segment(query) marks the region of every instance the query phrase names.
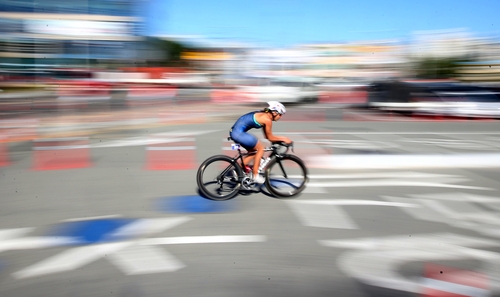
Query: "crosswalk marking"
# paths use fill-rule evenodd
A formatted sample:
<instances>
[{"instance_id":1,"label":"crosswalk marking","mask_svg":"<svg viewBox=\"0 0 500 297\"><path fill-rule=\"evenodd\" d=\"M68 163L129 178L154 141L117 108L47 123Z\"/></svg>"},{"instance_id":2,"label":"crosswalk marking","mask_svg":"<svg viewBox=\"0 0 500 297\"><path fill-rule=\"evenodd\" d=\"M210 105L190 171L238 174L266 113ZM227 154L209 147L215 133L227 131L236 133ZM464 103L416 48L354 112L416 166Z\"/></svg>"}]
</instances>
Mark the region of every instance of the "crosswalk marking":
<instances>
[{"instance_id":1,"label":"crosswalk marking","mask_svg":"<svg viewBox=\"0 0 500 297\"><path fill-rule=\"evenodd\" d=\"M317 205L302 203L297 203L291 202L287 204L292 209L304 226L327 228L348 229L358 229L358 227L346 212L340 207L334 205L322 206L318 207Z\"/></svg>"}]
</instances>

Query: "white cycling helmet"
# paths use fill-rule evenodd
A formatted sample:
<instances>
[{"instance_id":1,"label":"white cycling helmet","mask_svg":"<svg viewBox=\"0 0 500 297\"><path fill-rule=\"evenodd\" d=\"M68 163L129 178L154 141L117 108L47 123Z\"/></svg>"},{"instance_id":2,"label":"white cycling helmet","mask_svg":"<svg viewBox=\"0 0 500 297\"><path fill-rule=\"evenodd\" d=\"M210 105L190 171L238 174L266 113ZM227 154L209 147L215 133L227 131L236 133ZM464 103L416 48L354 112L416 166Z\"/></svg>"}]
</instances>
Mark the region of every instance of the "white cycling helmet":
<instances>
[{"instance_id":1,"label":"white cycling helmet","mask_svg":"<svg viewBox=\"0 0 500 297\"><path fill-rule=\"evenodd\" d=\"M286 113L286 109L284 105L277 101L270 101L268 102L267 102L269 106L268 105L268 109L272 111L276 111L280 114L283 115Z\"/></svg>"}]
</instances>

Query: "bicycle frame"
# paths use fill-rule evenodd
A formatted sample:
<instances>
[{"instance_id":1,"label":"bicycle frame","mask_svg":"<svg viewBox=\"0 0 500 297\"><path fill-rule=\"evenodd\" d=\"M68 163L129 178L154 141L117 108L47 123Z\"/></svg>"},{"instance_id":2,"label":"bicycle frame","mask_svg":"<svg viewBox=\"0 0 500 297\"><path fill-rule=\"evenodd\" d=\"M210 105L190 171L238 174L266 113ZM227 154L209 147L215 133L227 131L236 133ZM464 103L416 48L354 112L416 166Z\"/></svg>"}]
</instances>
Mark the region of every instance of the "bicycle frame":
<instances>
[{"instance_id":1,"label":"bicycle frame","mask_svg":"<svg viewBox=\"0 0 500 297\"><path fill-rule=\"evenodd\" d=\"M232 160L232 164L236 164L242 168L242 172L245 172L244 167L244 163L243 158L246 156L250 155L254 155L257 153L255 152L242 152L239 144L237 144L238 146L238 150L237 148L238 153L237 156L233 157ZM285 178L289 178L288 177L282 164L279 160L280 154L277 153L276 149L271 146L272 147L266 147L263 152L272 152L269 156L271 159L276 158L278 158L278 163L282 171ZM223 177L230 170L232 166L227 166L229 167L225 168L217 178L217 179L220 184ZM245 176L239 176L238 178L240 182ZM241 163L238 163L238 159L239 161Z\"/></svg>"},{"instance_id":2,"label":"bicycle frame","mask_svg":"<svg viewBox=\"0 0 500 297\"><path fill-rule=\"evenodd\" d=\"M241 169L242 167L242 172L245 172L244 167L243 168L244 163L243 158L246 156L255 154L255 152L242 152L240 147L238 147L237 152L238 150L238 154L234 157L232 159L232 164L235 164L235 166L240 166ZM219 182L221 181L223 176L230 170L232 166L231 165L227 167L226 167L217 178ZM240 181L246 176L239 176L239 181Z\"/></svg>"}]
</instances>

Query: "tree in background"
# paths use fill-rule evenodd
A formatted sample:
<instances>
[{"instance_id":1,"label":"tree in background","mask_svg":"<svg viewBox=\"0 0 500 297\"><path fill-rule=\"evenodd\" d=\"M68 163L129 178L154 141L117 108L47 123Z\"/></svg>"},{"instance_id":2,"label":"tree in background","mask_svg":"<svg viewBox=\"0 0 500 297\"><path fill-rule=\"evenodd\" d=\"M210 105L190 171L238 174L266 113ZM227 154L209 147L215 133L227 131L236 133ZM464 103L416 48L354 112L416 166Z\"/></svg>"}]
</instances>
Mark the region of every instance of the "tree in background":
<instances>
[{"instance_id":1,"label":"tree in background","mask_svg":"<svg viewBox=\"0 0 500 297\"><path fill-rule=\"evenodd\" d=\"M452 79L457 78L458 71L460 67L459 63L466 62L470 59L460 58L434 58L428 57L426 58L422 58L418 60L414 63L414 72L416 77L422 79Z\"/></svg>"},{"instance_id":2,"label":"tree in background","mask_svg":"<svg viewBox=\"0 0 500 297\"><path fill-rule=\"evenodd\" d=\"M183 52L191 50L191 48L184 44L175 41L169 40L153 37L148 37L146 40L147 45L158 54L156 61L148 61L148 63L153 63L157 66L180 67L184 67L188 66L187 62L181 59L182 54Z\"/></svg>"}]
</instances>

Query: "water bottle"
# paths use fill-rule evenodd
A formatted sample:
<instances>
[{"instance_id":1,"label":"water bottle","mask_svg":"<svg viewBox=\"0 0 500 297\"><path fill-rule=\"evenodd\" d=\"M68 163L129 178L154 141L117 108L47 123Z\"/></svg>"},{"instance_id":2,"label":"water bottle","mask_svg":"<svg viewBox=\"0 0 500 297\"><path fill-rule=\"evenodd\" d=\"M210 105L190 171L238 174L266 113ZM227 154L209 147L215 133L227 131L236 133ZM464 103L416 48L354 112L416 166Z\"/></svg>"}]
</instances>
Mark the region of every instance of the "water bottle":
<instances>
[{"instance_id":1,"label":"water bottle","mask_svg":"<svg viewBox=\"0 0 500 297\"><path fill-rule=\"evenodd\" d=\"M262 171L270 160L270 158L269 157L263 158L265 157L262 157L259 168L259 172L263 172Z\"/></svg>"}]
</instances>

